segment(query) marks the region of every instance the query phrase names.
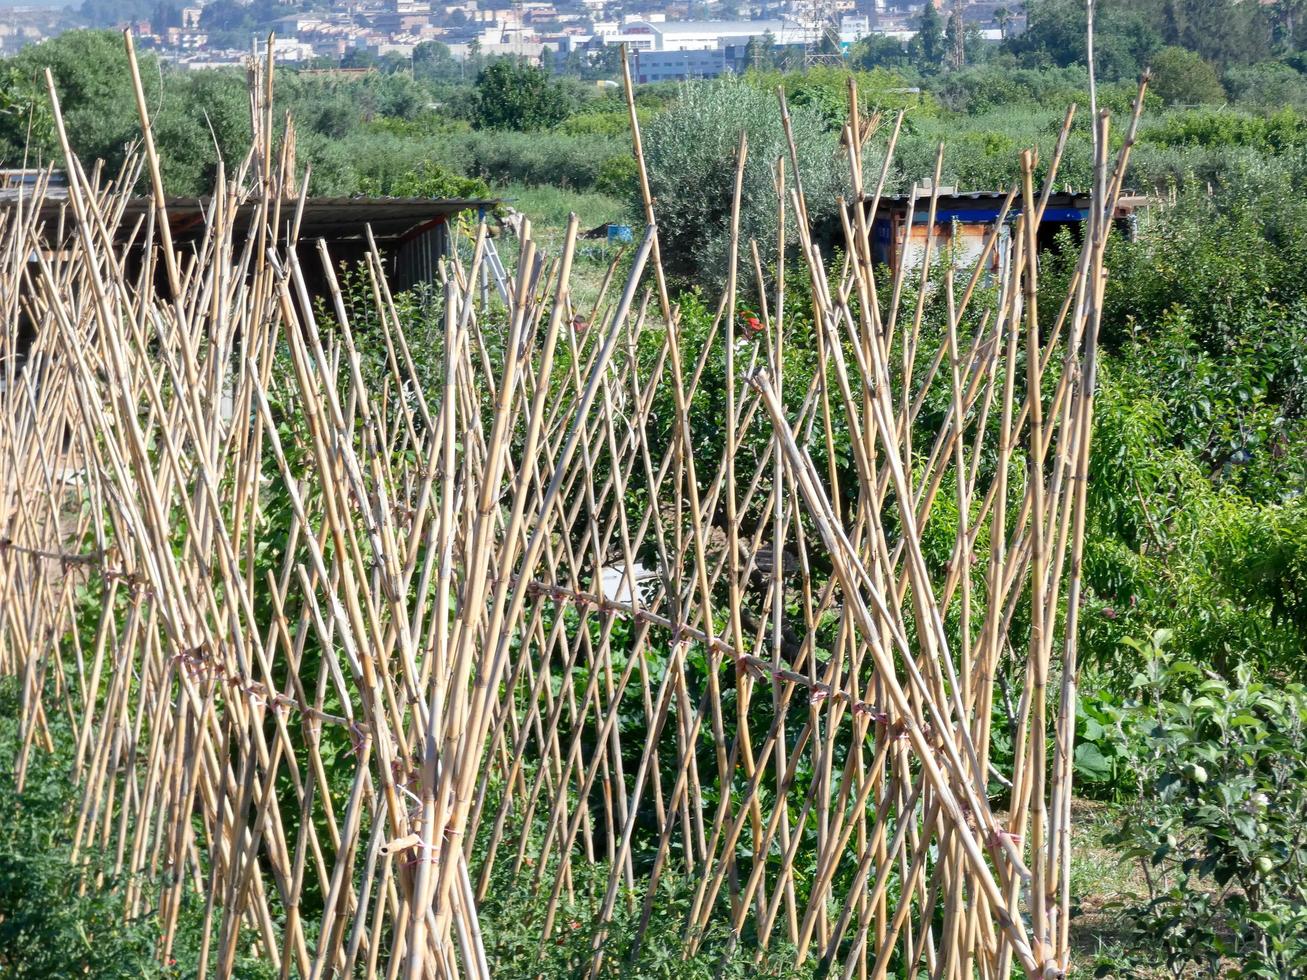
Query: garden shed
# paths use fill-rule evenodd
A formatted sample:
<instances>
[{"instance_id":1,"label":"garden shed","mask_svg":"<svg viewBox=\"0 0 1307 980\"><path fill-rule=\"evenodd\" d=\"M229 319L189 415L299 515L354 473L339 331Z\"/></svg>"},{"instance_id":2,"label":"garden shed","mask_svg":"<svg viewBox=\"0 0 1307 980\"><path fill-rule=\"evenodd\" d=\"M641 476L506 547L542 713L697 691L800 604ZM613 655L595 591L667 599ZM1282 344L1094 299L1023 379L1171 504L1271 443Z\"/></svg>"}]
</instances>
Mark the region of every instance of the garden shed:
<instances>
[{"instance_id":1,"label":"garden shed","mask_svg":"<svg viewBox=\"0 0 1307 980\"><path fill-rule=\"evenodd\" d=\"M874 214L870 214L873 260L896 272L905 261L909 270L920 268L925 253L931 198L931 189L917 187L911 194L882 198ZM960 192L953 188L942 187L936 201L934 252L953 247L958 265L966 268L979 259L990 230L1002 212L1007 193L999 191ZM1050 247L1062 230L1069 228L1078 239L1080 228L1089 216L1090 195L1071 192L1051 193L1038 231L1040 248ZM1123 229L1133 235L1135 216L1148 200L1136 195L1122 195L1113 216ZM1012 221L1022 212L1019 198L1010 209L996 249L991 254L990 267L996 271L1008 246ZM874 201L865 197L864 206L870 211Z\"/></svg>"},{"instance_id":2,"label":"garden shed","mask_svg":"<svg viewBox=\"0 0 1307 980\"><path fill-rule=\"evenodd\" d=\"M438 279L439 260L450 251L449 225L459 215L471 211L482 217L498 204L495 200L369 197L323 197L306 199L301 213L297 213L298 200L282 199L279 223L284 234L296 229L299 252L310 291L316 294L326 291L316 253L317 240L325 241L335 263L354 264L367 253L369 229L385 264L390 289L401 290ZM173 243L183 251L203 238L211 203L208 198L172 198L165 204ZM66 249L76 232L73 210L62 187L50 187L43 200L41 219L51 255ZM154 210L152 198L135 196L124 203L123 220L116 226L124 237ZM240 204L233 215L234 241L242 242L260 206L256 199ZM0 189L0 212L18 207L20 188ZM129 251L129 261L138 262L141 256L138 246Z\"/></svg>"}]
</instances>

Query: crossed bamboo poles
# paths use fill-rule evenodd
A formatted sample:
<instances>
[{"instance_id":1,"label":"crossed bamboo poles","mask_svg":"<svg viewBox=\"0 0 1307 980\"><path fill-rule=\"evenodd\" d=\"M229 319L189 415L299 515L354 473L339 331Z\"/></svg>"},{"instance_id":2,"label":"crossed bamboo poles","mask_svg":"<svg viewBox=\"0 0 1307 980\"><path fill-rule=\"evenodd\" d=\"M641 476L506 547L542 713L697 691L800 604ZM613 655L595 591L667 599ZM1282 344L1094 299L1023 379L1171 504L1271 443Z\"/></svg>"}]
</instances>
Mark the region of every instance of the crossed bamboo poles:
<instances>
[{"instance_id":1,"label":"crossed bamboo poles","mask_svg":"<svg viewBox=\"0 0 1307 980\"><path fill-rule=\"evenodd\" d=\"M764 952L774 939L846 976L1008 977L1012 965L1041 978L1067 971L1076 637L1104 250L1143 99L1111 161L1106 115L1097 118L1094 202L1075 275L1055 317L1040 305L1035 235L1073 119L1069 112L1039 192L1031 153L975 268L960 271L936 230L937 191L928 199L922 287L872 266L868 220L888 183L900 116L872 182L853 151L840 261L833 268L813 238L795 150L776 162L777 264L739 232L747 140L739 143L723 301L705 337L689 337L665 277L629 73L626 92L649 231L628 261L614 262L580 330L569 289L577 222L540 275L515 277L506 308L483 308L476 295L486 231L481 227L445 265L435 350L415 351L374 246L365 261L364 295L344 295L324 245L297 240L310 179L295 166L293 128L274 119L271 59L250 62L252 149L229 176L221 166L199 241L173 243L149 113L128 37L143 144L120 174L84 169L67 143L53 85L49 93L68 165L68 203L56 229L40 226L43 185L2 217L3 394L0 398L0 673L16 676L22 700L19 788L34 751L52 751L66 717L81 804L71 823L85 889L122 879L123 916L156 915L166 960L188 890L204 898L200 975L228 976L248 936L285 977L490 975L476 912L498 869L539 895L542 944L577 893L576 861L604 862L609 886L593 898L590 976L637 957L662 875L674 871L693 883L683 954L695 955L712 925ZM880 136L851 84L845 150ZM607 932L619 901L640 909L633 941L617 949ZM156 207L128 228L123 203L143 174ZM705 440L690 422L705 398L720 403L719 438ZM751 291L762 329L745 332L733 312ZM309 261L329 284L324 309L310 294ZM538 267L528 224L515 267ZM809 380L786 375L797 348L814 368ZM243 240L232 229L244 202L256 208ZM794 317L794 282L810 297L806 317ZM996 735L1011 738L1011 761L994 757ZM787 237L797 239L798 267L786 269Z\"/></svg>"}]
</instances>

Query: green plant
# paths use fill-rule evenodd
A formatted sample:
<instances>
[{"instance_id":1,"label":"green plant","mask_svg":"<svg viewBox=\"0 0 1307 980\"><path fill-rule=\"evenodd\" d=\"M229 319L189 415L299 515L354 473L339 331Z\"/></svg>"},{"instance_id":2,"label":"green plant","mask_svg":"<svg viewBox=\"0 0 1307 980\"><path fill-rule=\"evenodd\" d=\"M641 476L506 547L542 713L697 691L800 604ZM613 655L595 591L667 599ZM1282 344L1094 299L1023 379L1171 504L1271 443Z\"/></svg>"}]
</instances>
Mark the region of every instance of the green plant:
<instances>
[{"instance_id":1,"label":"green plant","mask_svg":"<svg viewBox=\"0 0 1307 980\"><path fill-rule=\"evenodd\" d=\"M1167 46L1154 53L1151 60L1156 94L1168 103L1194 104L1218 102L1224 100L1225 94L1215 69L1198 54L1178 46Z\"/></svg>"},{"instance_id":2,"label":"green plant","mask_svg":"<svg viewBox=\"0 0 1307 980\"><path fill-rule=\"evenodd\" d=\"M1105 964L1099 975L1150 965L1162 965L1177 978L1193 967L1210 976L1277 978L1302 975L1307 962L1307 828L1307 688L1259 682L1248 665L1238 667L1226 678L1166 653L1164 634L1144 648L1149 663L1133 684L1141 695L1135 726L1137 745L1134 761L1142 788L1138 800L1124 811L1118 832L1110 839L1126 858L1137 861L1148 891L1125 910L1137 936L1131 954L1117 964Z\"/></svg>"},{"instance_id":3,"label":"green plant","mask_svg":"<svg viewBox=\"0 0 1307 980\"><path fill-rule=\"evenodd\" d=\"M147 885L141 913L125 915L125 875L115 872L113 855L83 851L80 864L74 864L69 844L81 797L69 776L75 736L61 711L49 715L55 753L49 754L38 745L33 750L23 793L17 793L11 769L20 745L17 677L0 678L0 815L0 977L15 980L62 980L73 975L108 980L179 978L196 974L204 916L204 900L190 892L183 903L172 953L167 962L160 961L156 897ZM234 975L245 980L266 980L277 974L256 957L241 955L236 961ZM58 703L52 692L47 703Z\"/></svg>"},{"instance_id":4,"label":"green plant","mask_svg":"<svg viewBox=\"0 0 1307 980\"><path fill-rule=\"evenodd\" d=\"M482 69L477 78L473 120L479 128L507 129L523 131L547 128L560 122L570 114L575 102L572 90L550 76L544 69L517 60L504 58L495 60Z\"/></svg>"},{"instance_id":5,"label":"green plant","mask_svg":"<svg viewBox=\"0 0 1307 980\"><path fill-rule=\"evenodd\" d=\"M727 79L712 85L685 85L679 102L650 125L644 139L652 193L657 200L663 262L671 275L697 281L720 281L725 271L730 235L730 213L741 132L748 136L748 152L741 202L742 240L755 239L767 265L774 259L777 221L777 199L774 170L777 158L789 155L774 96L743 82ZM792 126L811 217L817 221L832 215L837 195L842 189L845 166L839 159L836 137L827 130L823 117L811 108L791 107ZM741 272L748 269L748 255L741 256ZM792 187L792 167L786 162L787 180ZM642 207L633 199L632 211L642 214Z\"/></svg>"}]
</instances>

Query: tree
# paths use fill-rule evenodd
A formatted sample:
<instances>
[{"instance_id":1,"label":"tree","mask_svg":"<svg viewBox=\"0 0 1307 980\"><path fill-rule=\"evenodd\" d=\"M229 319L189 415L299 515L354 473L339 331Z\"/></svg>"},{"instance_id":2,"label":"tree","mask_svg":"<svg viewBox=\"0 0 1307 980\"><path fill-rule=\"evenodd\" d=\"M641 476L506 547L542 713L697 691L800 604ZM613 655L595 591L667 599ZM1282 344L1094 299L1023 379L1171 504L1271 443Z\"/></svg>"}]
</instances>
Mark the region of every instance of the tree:
<instances>
[{"instance_id":1,"label":"tree","mask_svg":"<svg viewBox=\"0 0 1307 980\"><path fill-rule=\"evenodd\" d=\"M620 74L621 68L620 58L621 50L618 45L600 45L597 50L588 51L588 63L589 69L585 77L607 78Z\"/></svg>"},{"instance_id":2,"label":"tree","mask_svg":"<svg viewBox=\"0 0 1307 980\"><path fill-rule=\"evenodd\" d=\"M914 44L917 63L925 71L935 71L941 66L946 49L943 20L933 2L927 0L923 8Z\"/></svg>"},{"instance_id":3,"label":"tree","mask_svg":"<svg viewBox=\"0 0 1307 980\"><path fill-rule=\"evenodd\" d=\"M1011 13L1006 6L1000 6L994 10L993 18L999 29L1001 37L1005 40L1007 39L1007 29L1013 18Z\"/></svg>"},{"instance_id":4,"label":"tree","mask_svg":"<svg viewBox=\"0 0 1307 980\"><path fill-rule=\"evenodd\" d=\"M777 113L774 91L728 75L720 81L687 87L678 101L649 122L644 143L652 193L659 202L659 231L663 260L670 274L681 279L720 283L727 265L733 184L741 130L748 135L741 214L741 241L756 240L765 266L775 259L777 213L773 166L775 159L787 153L787 140ZM791 104L791 122L811 218L816 223L833 217L835 200L848 170L837 154L837 138L812 106ZM741 255L741 275L748 278L747 263ZM638 197L632 200L633 211L640 213ZM786 168L788 182L793 180L792 168Z\"/></svg>"},{"instance_id":5,"label":"tree","mask_svg":"<svg viewBox=\"0 0 1307 980\"><path fill-rule=\"evenodd\" d=\"M1289 65L1278 61L1231 68L1223 77L1223 84L1231 98L1238 102L1272 108L1292 106L1300 110L1307 109L1307 77Z\"/></svg>"},{"instance_id":6,"label":"tree","mask_svg":"<svg viewBox=\"0 0 1307 980\"><path fill-rule=\"evenodd\" d=\"M447 45L434 41L427 41L414 47L412 58L413 70L415 78L427 81L447 82L458 79L460 75L460 67Z\"/></svg>"},{"instance_id":7,"label":"tree","mask_svg":"<svg viewBox=\"0 0 1307 980\"><path fill-rule=\"evenodd\" d=\"M1095 59L1099 81L1133 80L1146 65L1151 54L1163 45L1161 0L1095 0ZM1034 68L1086 65L1086 6L1083 0L1026 0L1026 30L1008 37L1003 46L1023 67Z\"/></svg>"},{"instance_id":8,"label":"tree","mask_svg":"<svg viewBox=\"0 0 1307 980\"><path fill-rule=\"evenodd\" d=\"M1185 48L1222 67L1266 60L1271 54L1272 22L1259 3L1245 3L1240 0L1165 0L1163 7L1163 36L1167 44Z\"/></svg>"},{"instance_id":9,"label":"tree","mask_svg":"<svg viewBox=\"0 0 1307 980\"><path fill-rule=\"evenodd\" d=\"M746 63L749 68L760 70L765 70L775 67L775 51L776 41L775 37L770 31L763 35L751 37L746 47Z\"/></svg>"},{"instance_id":10,"label":"tree","mask_svg":"<svg viewBox=\"0 0 1307 980\"><path fill-rule=\"evenodd\" d=\"M956 10L947 20L944 37L944 49L949 52L950 67L958 71L963 67L966 60L966 36L967 30Z\"/></svg>"},{"instance_id":11,"label":"tree","mask_svg":"<svg viewBox=\"0 0 1307 980\"><path fill-rule=\"evenodd\" d=\"M904 68L912 66L912 59L905 45L900 41L892 37L876 34L871 34L855 43L850 52L850 62L853 67L865 70L873 70L877 68Z\"/></svg>"},{"instance_id":12,"label":"tree","mask_svg":"<svg viewBox=\"0 0 1307 980\"><path fill-rule=\"evenodd\" d=\"M1153 80L1152 91L1169 104L1194 104L1220 102L1225 99L1225 93L1215 69L1197 53L1175 46L1167 46L1157 52L1152 59Z\"/></svg>"},{"instance_id":13,"label":"tree","mask_svg":"<svg viewBox=\"0 0 1307 980\"><path fill-rule=\"evenodd\" d=\"M574 94L541 68L515 59L503 58L491 62L478 73L473 103L473 121L478 128L529 131L551 127L566 118L574 107Z\"/></svg>"},{"instance_id":14,"label":"tree","mask_svg":"<svg viewBox=\"0 0 1307 980\"><path fill-rule=\"evenodd\" d=\"M45 164L59 155L45 88L44 71L48 66L57 89L70 142L84 160L104 159L113 168L122 162L125 145L137 135L139 123L134 105L120 94L131 86L123 40L117 33L106 31L72 31L26 49L6 62L5 100L11 110L0 115L0 139L5 144L0 151L7 160L21 160L26 145L29 120L34 127L30 161ZM141 73L146 79L158 70L152 56L142 55Z\"/></svg>"}]
</instances>

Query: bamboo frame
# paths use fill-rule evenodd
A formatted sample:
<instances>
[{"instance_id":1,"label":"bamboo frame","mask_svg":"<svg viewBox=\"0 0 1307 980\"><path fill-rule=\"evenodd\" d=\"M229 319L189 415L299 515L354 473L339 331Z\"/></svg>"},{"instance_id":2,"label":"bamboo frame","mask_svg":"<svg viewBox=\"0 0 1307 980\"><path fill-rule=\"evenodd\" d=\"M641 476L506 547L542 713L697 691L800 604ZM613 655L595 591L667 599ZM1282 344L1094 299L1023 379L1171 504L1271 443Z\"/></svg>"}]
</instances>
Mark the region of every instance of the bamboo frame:
<instances>
[{"instance_id":1,"label":"bamboo frame","mask_svg":"<svg viewBox=\"0 0 1307 980\"><path fill-rule=\"evenodd\" d=\"M627 94L648 229L624 270L614 263L585 328L574 327L569 287L578 223L536 279L537 245L526 225L507 309L479 297L485 227L445 264L437 367L412 348L373 244L363 297L345 297L324 245L296 241L309 178L295 172L293 128L274 134L271 58L250 62L254 147L237 168L220 173L200 242L183 250L169 236L161 166L128 36L144 149L114 178L78 163L49 90L68 165L68 210L55 231L38 226L43 180L0 221L0 674L16 678L21 704L18 790L34 752L53 750L52 715L68 718L75 749L74 856L93 888L96 854L112 854L128 918L157 898L161 957L168 958L185 892L206 896L201 975L229 976L243 935L284 976L489 977L477 910L496 870L541 892L540 942L577 896L578 862L602 863L608 885L593 901L588 976L607 974L638 954L664 874L693 881L683 955L695 955L714 922L727 930L726 953L751 936L760 960L774 940L849 977L960 977L1059 976L1069 970L1070 841L1078 605L1106 239L1143 99L1115 163L1101 149L1080 269L1049 328L1040 318L1036 231L1070 126L1070 113L1039 193L1030 152L1004 209L1019 208L1011 246L988 285L925 240L939 286L876 281L868 220L890 173L888 156L866 205L860 150L872 136L850 86L850 201L843 211L843 267L829 270L810 226L794 148L775 165L779 265L768 270L738 222L748 144L739 140L725 295L707 338L691 339L667 286L629 75ZM995 688L1006 671L1023 677L1010 766L993 759ZM740 261L750 262L762 313L757 334L737 321ZM123 202L144 170L155 207L137 227L123 227ZM957 524L946 563L933 562L926 543L945 505ZM609 925L620 900L641 911L630 944L614 948ZM692 418L720 396L719 440L698 442ZM246 240L235 239L230 216L245 199L260 203ZM303 260L321 263L328 315L312 302ZM811 333L788 299L796 275L811 294ZM817 366L806 386L789 375L792 352ZM128 249L146 244L144 268L129 276ZM799 267L786 269L786 242L798 240Z\"/></svg>"}]
</instances>

